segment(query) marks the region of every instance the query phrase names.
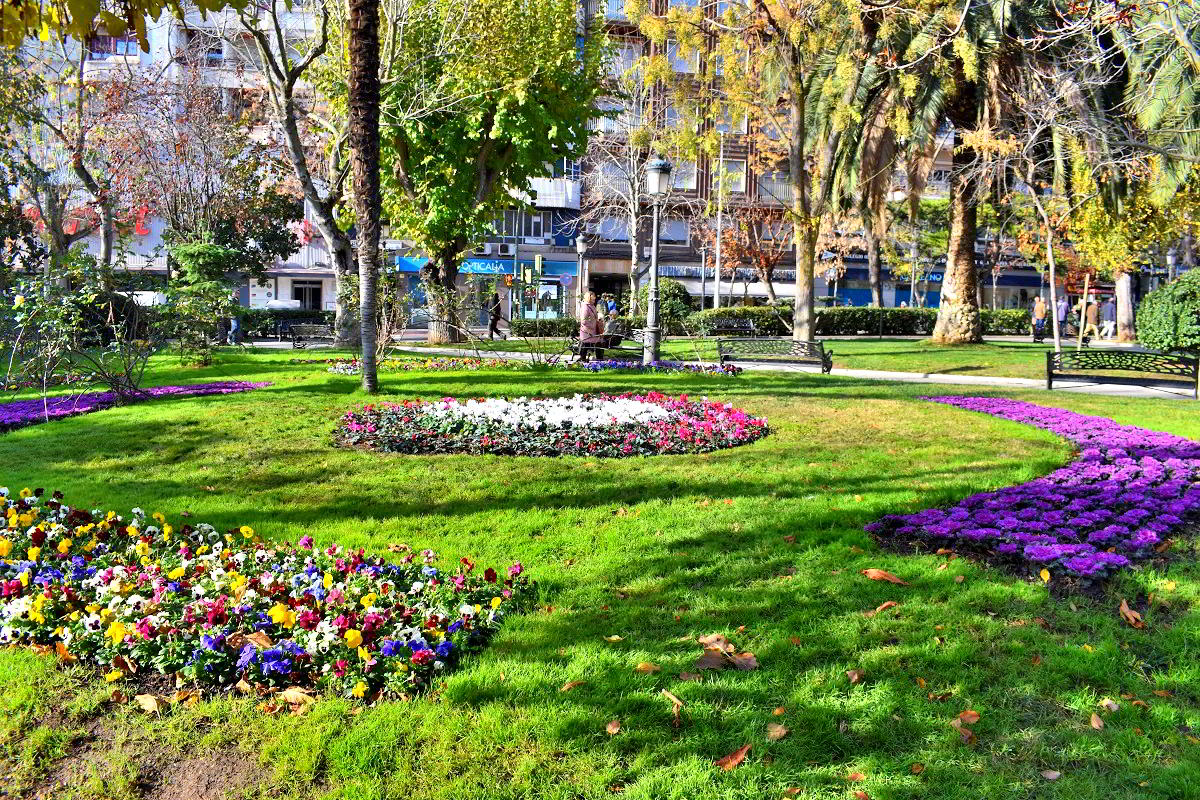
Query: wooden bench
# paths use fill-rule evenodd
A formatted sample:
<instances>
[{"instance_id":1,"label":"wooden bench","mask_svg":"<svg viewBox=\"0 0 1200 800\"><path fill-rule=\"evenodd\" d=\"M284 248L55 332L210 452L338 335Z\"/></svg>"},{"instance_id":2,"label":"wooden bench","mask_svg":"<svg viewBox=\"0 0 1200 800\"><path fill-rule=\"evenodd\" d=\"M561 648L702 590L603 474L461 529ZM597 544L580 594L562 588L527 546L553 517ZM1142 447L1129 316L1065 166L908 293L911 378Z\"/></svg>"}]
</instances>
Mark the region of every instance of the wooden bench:
<instances>
[{"instance_id":1,"label":"wooden bench","mask_svg":"<svg viewBox=\"0 0 1200 800\"><path fill-rule=\"evenodd\" d=\"M335 338L332 326L317 324L292 324L288 330L292 340L293 349L305 349L312 341L328 341L333 342Z\"/></svg>"},{"instance_id":2,"label":"wooden bench","mask_svg":"<svg viewBox=\"0 0 1200 800\"><path fill-rule=\"evenodd\" d=\"M808 364L821 367L822 373L827 374L832 370L832 351L825 351L822 343L813 341L800 341L784 338L724 338L717 340L717 349L720 363L724 364L733 361L769 363Z\"/></svg>"},{"instance_id":3,"label":"wooden bench","mask_svg":"<svg viewBox=\"0 0 1200 800\"><path fill-rule=\"evenodd\" d=\"M1200 399L1200 358L1179 354L1136 351L1090 349L1086 351L1046 352L1046 388L1051 391L1055 380L1084 381L1090 383L1110 383L1164 389L1185 389L1196 399ZM1157 379L1152 377L1095 375L1089 373L1109 371L1147 373L1154 375L1176 376L1180 379Z\"/></svg>"}]
</instances>

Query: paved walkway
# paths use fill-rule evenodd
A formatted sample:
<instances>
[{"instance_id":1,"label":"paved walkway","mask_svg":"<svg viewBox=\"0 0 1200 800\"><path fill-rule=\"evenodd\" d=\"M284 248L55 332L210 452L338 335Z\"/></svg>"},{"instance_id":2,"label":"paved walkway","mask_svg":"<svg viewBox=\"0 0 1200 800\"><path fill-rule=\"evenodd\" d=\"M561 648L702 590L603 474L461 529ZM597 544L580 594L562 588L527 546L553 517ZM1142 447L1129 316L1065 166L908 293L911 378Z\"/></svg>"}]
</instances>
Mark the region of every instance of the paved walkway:
<instances>
[{"instance_id":1,"label":"paved walkway","mask_svg":"<svg viewBox=\"0 0 1200 800\"><path fill-rule=\"evenodd\" d=\"M964 375L937 373L921 373L835 368L834 376L871 380L927 384L939 384L1045 390L1044 380L1009 377ZM1058 392L1158 399L1192 399L1191 394L1184 390L1163 389L1115 384L1098 384L1056 380L1054 391ZM455 356L462 357L480 356L488 358L505 358L515 360L532 360L529 352L504 352L478 351L468 348L436 347L407 347L399 346L398 350L414 354ZM793 365L747 363L738 365L749 371L766 370L819 373L819 368Z\"/></svg>"}]
</instances>

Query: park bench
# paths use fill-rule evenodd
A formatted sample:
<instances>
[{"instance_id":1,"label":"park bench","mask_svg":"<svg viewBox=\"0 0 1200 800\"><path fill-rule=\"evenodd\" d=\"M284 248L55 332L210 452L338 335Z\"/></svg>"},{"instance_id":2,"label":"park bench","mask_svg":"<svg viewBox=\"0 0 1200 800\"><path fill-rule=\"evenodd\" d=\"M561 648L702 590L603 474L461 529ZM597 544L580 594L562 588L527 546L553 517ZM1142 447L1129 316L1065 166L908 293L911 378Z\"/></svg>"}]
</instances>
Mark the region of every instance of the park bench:
<instances>
[{"instance_id":1,"label":"park bench","mask_svg":"<svg viewBox=\"0 0 1200 800\"><path fill-rule=\"evenodd\" d=\"M828 374L832 369L832 351L826 351L820 342L800 341L784 338L723 338L717 340L717 349L720 363L725 364L734 361L769 363L804 364L819 366L822 372Z\"/></svg>"},{"instance_id":2,"label":"park bench","mask_svg":"<svg viewBox=\"0 0 1200 800\"><path fill-rule=\"evenodd\" d=\"M602 358L610 353L622 354L640 359L644 349L646 332L642 329L636 329L630 330L624 326L616 332L622 336L621 343L615 346L600 348ZM572 355L578 358L582 355L579 338L577 334L569 340L569 348Z\"/></svg>"},{"instance_id":3,"label":"park bench","mask_svg":"<svg viewBox=\"0 0 1200 800\"><path fill-rule=\"evenodd\" d=\"M317 324L292 324L289 329L289 333L292 339L293 349L304 349L313 341L328 341L333 342L335 338L332 326Z\"/></svg>"},{"instance_id":4,"label":"park bench","mask_svg":"<svg viewBox=\"0 0 1200 800\"><path fill-rule=\"evenodd\" d=\"M1200 359L1189 355L1125 350L1090 350L1084 351L1046 352L1046 388L1051 391L1055 380L1083 381L1090 383L1110 383L1164 389L1185 389L1196 399L1200 399ZM1149 375L1118 376L1098 375L1093 373L1110 371L1140 373ZM1157 379L1152 375L1177 376L1177 378Z\"/></svg>"}]
</instances>

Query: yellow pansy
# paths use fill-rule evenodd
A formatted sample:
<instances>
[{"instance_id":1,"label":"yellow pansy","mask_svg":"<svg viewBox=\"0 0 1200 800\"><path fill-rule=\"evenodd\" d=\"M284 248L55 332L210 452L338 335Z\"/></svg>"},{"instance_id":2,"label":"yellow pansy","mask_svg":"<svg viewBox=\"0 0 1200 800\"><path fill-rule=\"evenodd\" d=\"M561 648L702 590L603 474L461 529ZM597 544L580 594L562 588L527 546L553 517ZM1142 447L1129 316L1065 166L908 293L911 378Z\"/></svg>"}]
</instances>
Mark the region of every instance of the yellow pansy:
<instances>
[{"instance_id":1,"label":"yellow pansy","mask_svg":"<svg viewBox=\"0 0 1200 800\"><path fill-rule=\"evenodd\" d=\"M161 524L165 523L165 516L160 512L154 512L152 515L152 519Z\"/></svg>"},{"instance_id":2,"label":"yellow pansy","mask_svg":"<svg viewBox=\"0 0 1200 800\"><path fill-rule=\"evenodd\" d=\"M19 579L23 587L27 587L30 582L30 571L25 571L20 574Z\"/></svg>"},{"instance_id":3,"label":"yellow pansy","mask_svg":"<svg viewBox=\"0 0 1200 800\"><path fill-rule=\"evenodd\" d=\"M35 546L29 548L27 552L27 556L28 560L33 561L37 561L41 551L40 547Z\"/></svg>"},{"instance_id":4,"label":"yellow pansy","mask_svg":"<svg viewBox=\"0 0 1200 800\"><path fill-rule=\"evenodd\" d=\"M168 524L164 524L162 530L162 536L164 542L169 541L171 536L173 532L173 527Z\"/></svg>"},{"instance_id":5,"label":"yellow pansy","mask_svg":"<svg viewBox=\"0 0 1200 800\"><path fill-rule=\"evenodd\" d=\"M105 680L108 682L113 682L121 679L124 675L123 670L116 669L111 671L105 675Z\"/></svg>"},{"instance_id":6,"label":"yellow pansy","mask_svg":"<svg viewBox=\"0 0 1200 800\"><path fill-rule=\"evenodd\" d=\"M492 599L491 603L491 607L494 609L498 608L502 602L502 597L497 596Z\"/></svg>"},{"instance_id":7,"label":"yellow pansy","mask_svg":"<svg viewBox=\"0 0 1200 800\"><path fill-rule=\"evenodd\" d=\"M360 602L363 607L368 608L372 606L377 599L377 593L371 592L364 596Z\"/></svg>"},{"instance_id":8,"label":"yellow pansy","mask_svg":"<svg viewBox=\"0 0 1200 800\"><path fill-rule=\"evenodd\" d=\"M134 525L130 525L126 526L126 533L131 537L137 537L140 533L139 529Z\"/></svg>"},{"instance_id":9,"label":"yellow pansy","mask_svg":"<svg viewBox=\"0 0 1200 800\"><path fill-rule=\"evenodd\" d=\"M94 604L90 604L85 606L85 610L89 613L95 613L100 610L100 606Z\"/></svg>"},{"instance_id":10,"label":"yellow pansy","mask_svg":"<svg viewBox=\"0 0 1200 800\"><path fill-rule=\"evenodd\" d=\"M0 558L6 558L11 554L12 548L12 542L6 538L0 538Z\"/></svg>"},{"instance_id":11,"label":"yellow pansy","mask_svg":"<svg viewBox=\"0 0 1200 800\"><path fill-rule=\"evenodd\" d=\"M25 527L29 527L32 523L34 518L32 514L27 513L25 514L21 514L18 519L20 526Z\"/></svg>"},{"instance_id":12,"label":"yellow pansy","mask_svg":"<svg viewBox=\"0 0 1200 800\"><path fill-rule=\"evenodd\" d=\"M15 295L13 304L15 308L23 305L26 300L25 296L21 294ZM43 23L43 29L39 36L43 41L48 40L49 36L48 24ZM42 36L44 34L44 39Z\"/></svg>"},{"instance_id":13,"label":"yellow pansy","mask_svg":"<svg viewBox=\"0 0 1200 800\"><path fill-rule=\"evenodd\" d=\"M371 657L369 653L365 647L359 646L357 652L361 660L366 661L370 661Z\"/></svg>"},{"instance_id":14,"label":"yellow pansy","mask_svg":"<svg viewBox=\"0 0 1200 800\"><path fill-rule=\"evenodd\" d=\"M27 487L19 491L19 496L23 499L31 497L33 493L32 490Z\"/></svg>"},{"instance_id":15,"label":"yellow pansy","mask_svg":"<svg viewBox=\"0 0 1200 800\"><path fill-rule=\"evenodd\" d=\"M125 627L121 621L117 620L112 622L106 631L105 637L112 640L113 644L120 644L125 637L127 632Z\"/></svg>"},{"instance_id":16,"label":"yellow pansy","mask_svg":"<svg viewBox=\"0 0 1200 800\"><path fill-rule=\"evenodd\" d=\"M240 533L246 538L253 538L255 531L249 526L242 526L240 529Z\"/></svg>"},{"instance_id":17,"label":"yellow pansy","mask_svg":"<svg viewBox=\"0 0 1200 800\"><path fill-rule=\"evenodd\" d=\"M169 580L177 580L186 574L186 568L182 566L179 566L170 571L167 576Z\"/></svg>"},{"instance_id":18,"label":"yellow pansy","mask_svg":"<svg viewBox=\"0 0 1200 800\"><path fill-rule=\"evenodd\" d=\"M148 542L144 541L138 541L134 548L136 554L140 556L148 556L150 552L150 546Z\"/></svg>"},{"instance_id":19,"label":"yellow pansy","mask_svg":"<svg viewBox=\"0 0 1200 800\"><path fill-rule=\"evenodd\" d=\"M352 695L357 698L362 698L365 694L367 688L365 683L360 680L351 691Z\"/></svg>"},{"instance_id":20,"label":"yellow pansy","mask_svg":"<svg viewBox=\"0 0 1200 800\"><path fill-rule=\"evenodd\" d=\"M330 572L325 572L323 576L322 584L323 588L327 590L331 588L333 584L333 576Z\"/></svg>"},{"instance_id":21,"label":"yellow pansy","mask_svg":"<svg viewBox=\"0 0 1200 800\"><path fill-rule=\"evenodd\" d=\"M357 648L363 643L363 638L360 631L352 628L347 630L344 635L348 647L353 648Z\"/></svg>"},{"instance_id":22,"label":"yellow pansy","mask_svg":"<svg viewBox=\"0 0 1200 800\"><path fill-rule=\"evenodd\" d=\"M281 624L289 628L294 626L296 619L296 613L281 603L277 603L268 611L268 615L273 622L277 624Z\"/></svg>"},{"instance_id":23,"label":"yellow pansy","mask_svg":"<svg viewBox=\"0 0 1200 800\"><path fill-rule=\"evenodd\" d=\"M72 540L68 538L60 541L56 549L60 554L64 554L68 553L72 545Z\"/></svg>"},{"instance_id":24,"label":"yellow pansy","mask_svg":"<svg viewBox=\"0 0 1200 800\"><path fill-rule=\"evenodd\" d=\"M86 552L90 552L97 546L98 542L97 540L93 538L88 543L84 545L84 549Z\"/></svg>"}]
</instances>

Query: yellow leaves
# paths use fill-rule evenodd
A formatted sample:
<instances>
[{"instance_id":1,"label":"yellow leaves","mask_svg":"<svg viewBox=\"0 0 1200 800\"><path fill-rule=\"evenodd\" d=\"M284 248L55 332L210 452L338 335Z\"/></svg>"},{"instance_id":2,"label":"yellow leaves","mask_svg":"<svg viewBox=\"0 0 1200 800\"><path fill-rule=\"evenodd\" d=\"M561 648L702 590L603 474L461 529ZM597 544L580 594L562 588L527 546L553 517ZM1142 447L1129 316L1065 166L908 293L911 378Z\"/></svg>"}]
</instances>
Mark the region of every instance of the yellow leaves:
<instances>
[{"instance_id":1,"label":"yellow leaves","mask_svg":"<svg viewBox=\"0 0 1200 800\"><path fill-rule=\"evenodd\" d=\"M623 641L623 637L616 635L612 635L603 637L606 642L615 643Z\"/></svg>"},{"instance_id":2,"label":"yellow leaves","mask_svg":"<svg viewBox=\"0 0 1200 800\"><path fill-rule=\"evenodd\" d=\"M871 611L864 612L864 615L868 617L873 617L882 612L891 608L893 608L899 605L896 601L886 601Z\"/></svg>"},{"instance_id":3,"label":"yellow leaves","mask_svg":"<svg viewBox=\"0 0 1200 800\"><path fill-rule=\"evenodd\" d=\"M957 36L952 43L953 52L962 64L964 73L969 81L978 81L979 75L978 52L965 33Z\"/></svg>"},{"instance_id":4,"label":"yellow leaves","mask_svg":"<svg viewBox=\"0 0 1200 800\"><path fill-rule=\"evenodd\" d=\"M652 674L660 671L661 667L651 662L641 662L633 669L640 674Z\"/></svg>"},{"instance_id":5,"label":"yellow leaves","mask_svg":"<svg viewBox=\"0 0 1200 800\"><path fill-rule=\"evenodd\" d=\"M154 714L160 714L165 701L164 698L151 694L140 694L133 698L134 703L144 712Z\"/></svg>"}]
</instances>

